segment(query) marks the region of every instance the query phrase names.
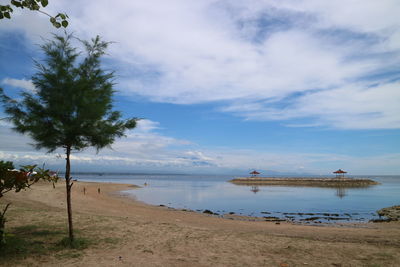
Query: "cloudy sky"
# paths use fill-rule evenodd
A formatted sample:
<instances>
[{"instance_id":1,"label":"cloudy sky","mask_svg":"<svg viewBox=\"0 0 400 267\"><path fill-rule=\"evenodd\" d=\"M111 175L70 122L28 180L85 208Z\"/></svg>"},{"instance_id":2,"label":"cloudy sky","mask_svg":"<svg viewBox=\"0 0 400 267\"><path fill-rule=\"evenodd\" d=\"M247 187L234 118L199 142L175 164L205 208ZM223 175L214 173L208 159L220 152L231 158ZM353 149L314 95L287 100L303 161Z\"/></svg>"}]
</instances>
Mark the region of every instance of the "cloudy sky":
<instances>
[{"instance_id":1,"label":"cloudy sky","mask_svg":"<svg viewBox=\"0 0 400 267\"><path fill-rule=\"evenodd\" d=\"M309 0L242 0L238 1L216 0L189 1L185 0L110 1L104 0L83 1L51 1L46 11L50 13L66 12L70 18L68 30L81 39L87 39L99 35L113 43L104 62L105 68L116 70L117 76L116 108L122 111L126 117L144 117L137 129L127 133L127 137L117 141L111 150L104 150L97 154L90 150L73 154L73 168L77 171L112 171L202 173L244 173L253 168L268 171L323 174L342 168L353 174L400 174L400 19L400 0L339 0L331 1ZM42 55L37 45L42 43L44 38L51 38L50 32L63 32L53 28L44 15L27 11L17 11L11 21L0 20L0 85L12 96L23 90L35 91L30 79L35 72L32 59L40 59ZM12 160L18 163L44 163L55 168L61 168L64 163L61 150L53 154L33 150L29 145L33 140L12 132L7 122L0 120L0 159Z\"/></svg>"}]
</instances>

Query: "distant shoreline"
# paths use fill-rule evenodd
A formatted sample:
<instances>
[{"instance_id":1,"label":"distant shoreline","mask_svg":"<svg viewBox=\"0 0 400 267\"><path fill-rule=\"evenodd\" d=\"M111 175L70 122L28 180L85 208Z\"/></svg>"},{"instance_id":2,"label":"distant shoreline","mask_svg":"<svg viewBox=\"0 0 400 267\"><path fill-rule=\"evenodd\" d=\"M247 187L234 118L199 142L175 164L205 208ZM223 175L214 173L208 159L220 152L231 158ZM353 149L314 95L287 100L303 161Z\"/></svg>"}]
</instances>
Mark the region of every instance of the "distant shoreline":
<instances>
[{"instance_id":1,"label":"distant shoreline","mask_svg":"<svg viewBox=\"0 0 400 267\"><path fill-rule=\"evenodd\" d=\"M290 177L239 177L228 181L234 184L241 185L274 185L297 186L304 186L327 187L366 187L379 184L379 183L373 180L368 179L356 178L321 178L299 177L294 178Z\"/></svg>"}]
</instances>

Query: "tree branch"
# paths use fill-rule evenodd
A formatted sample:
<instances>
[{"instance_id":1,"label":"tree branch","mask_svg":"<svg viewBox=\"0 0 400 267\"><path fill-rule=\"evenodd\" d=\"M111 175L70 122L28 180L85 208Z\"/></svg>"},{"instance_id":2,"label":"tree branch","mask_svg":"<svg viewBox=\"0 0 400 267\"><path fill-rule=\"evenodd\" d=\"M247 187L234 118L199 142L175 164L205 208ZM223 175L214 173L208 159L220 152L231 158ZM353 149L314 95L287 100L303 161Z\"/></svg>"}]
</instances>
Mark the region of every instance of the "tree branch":
<instances>
[{"instance_id":1,"label":"tree branch","mask_svg":"<svg viewBox=\"0 0 400 267\"><path fill-rule=\"evenodd\" d=\"M12 203L8 203L5 207L2 213L0 214L2 218L3 217L4 219L4 216L8 208L11 204Z\"/></svg>"},{"instance_id":2,"label":"tree branch","mask_svg":"<svg viewBox=\"0 0 400 267\"><path fill-rule=\"evenodd\" d=\"M36 10L36 11L41 13L50 17L54 17L53 16L39 9L40 10Z\"/></svg>"}]
</instances>

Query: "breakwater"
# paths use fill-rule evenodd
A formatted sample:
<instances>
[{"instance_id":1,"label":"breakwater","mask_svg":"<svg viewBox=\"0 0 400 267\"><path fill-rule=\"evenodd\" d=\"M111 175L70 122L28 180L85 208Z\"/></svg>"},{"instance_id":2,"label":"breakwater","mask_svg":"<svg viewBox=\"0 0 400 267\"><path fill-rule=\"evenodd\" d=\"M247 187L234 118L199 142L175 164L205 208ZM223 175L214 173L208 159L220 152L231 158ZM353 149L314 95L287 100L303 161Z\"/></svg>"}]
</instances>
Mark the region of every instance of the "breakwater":
<instances>
[{"instance_id":1,"label":"breakwater","mask_svg":"<svg viewBox=\"0 0 400 267\"><path fill-rule=\"evenodd\" d=\"M369 179L357 178L315 178L303 177L295 178L273 177L241 177L230 180L231 183L239 185L271 185L294 186L302 186L325 187L336 187L334 188L343 187L366 187L379 184L378 182Z\"/></svg>"}]
</instances>

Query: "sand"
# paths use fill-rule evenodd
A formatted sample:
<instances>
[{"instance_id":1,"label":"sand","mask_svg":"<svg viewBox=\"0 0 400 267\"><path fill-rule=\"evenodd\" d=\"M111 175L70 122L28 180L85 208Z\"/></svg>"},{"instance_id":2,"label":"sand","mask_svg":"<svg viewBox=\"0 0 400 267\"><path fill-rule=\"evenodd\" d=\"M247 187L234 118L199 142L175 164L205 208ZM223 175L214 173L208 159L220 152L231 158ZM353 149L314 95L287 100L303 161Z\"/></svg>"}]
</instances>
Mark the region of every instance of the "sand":
<instances>
[{"instance_id":1,"label":"sand","mask_svg":"<svg viewBox=\"0 0 400 267\"><path fill-rule=\"evenodd\" d=\"M90 237L95 242L75 257L61 257L57 255L28 257L12 263L16 265L29 266L400 266L400 222L321 226L296 225L284 222L277 224L273 222L258 221L224 219L209 215L148 205L120 195L119 190L134 189L131 185L103 183L74 182L72 196L75 228L78 236ZM65 191L64 181L60 181L54 190L50 184L41 183L24 192L7 194L2 200L2 205L8 201L13 203L12 209L9 213L7 227L11 231L16 227L33 223L47 223L60 225L66 230ZM85 187L87 194L82 194ZM0 265L8 265L4 261ZM97 188L101 189L100 195Z\"/></svg>"}]
</instances>

